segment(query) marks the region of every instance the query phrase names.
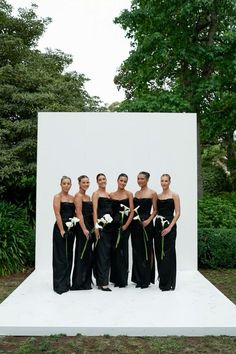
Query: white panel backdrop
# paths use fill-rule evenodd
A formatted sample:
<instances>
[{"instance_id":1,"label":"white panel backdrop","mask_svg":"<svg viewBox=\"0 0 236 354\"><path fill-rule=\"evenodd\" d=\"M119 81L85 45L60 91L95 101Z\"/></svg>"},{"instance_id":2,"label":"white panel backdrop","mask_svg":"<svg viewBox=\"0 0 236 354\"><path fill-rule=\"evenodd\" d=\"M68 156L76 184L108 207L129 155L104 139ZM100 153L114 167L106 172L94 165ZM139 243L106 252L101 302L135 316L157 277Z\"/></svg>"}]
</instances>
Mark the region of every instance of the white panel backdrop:
<instances>
[{"instance_id":1,"label":"white panel backdrop","mask_svg":"<svg viewBox=\"0 0 236 354\"><path fill-rule=\"evenodd\" d=\"M114 191L116 187L116 180L119 173L123 172L128 174L129 178L127 189L133 192L139 189L136 180L138 172L142 170L149 171L151 175L149 183L150 187L160 193L160 174L169 173L172 177L171 189L179 193L181 201L181 217L178 222L177 247L177 270L197 270L197 155L196 132L196 115L183 113L102 113L39 113L38 120L38 150L37 173L37 211L36 234L36 270L41 271L51 271L52 255L52 231L55 218L53 213L52 202L54 194L60 191L60 179L63 174L72 177L72 195L78 190L77 177L82 174L87 174L90 178L91 185L88 191L90 195L97 188L95 178L98 172L102 172L106 174L108 181L107 191Z\"/></svg>"}]
</instances>

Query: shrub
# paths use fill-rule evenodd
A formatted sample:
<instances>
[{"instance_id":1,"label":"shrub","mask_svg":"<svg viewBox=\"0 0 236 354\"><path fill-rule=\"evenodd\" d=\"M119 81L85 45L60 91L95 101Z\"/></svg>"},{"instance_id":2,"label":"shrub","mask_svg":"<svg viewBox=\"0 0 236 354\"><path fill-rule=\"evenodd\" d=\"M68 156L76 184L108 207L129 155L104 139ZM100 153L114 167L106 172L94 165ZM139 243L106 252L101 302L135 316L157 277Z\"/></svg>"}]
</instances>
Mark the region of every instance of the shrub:
<instances>
[{"instance_id":1,"label":"shrub","mask_svg":"<svg viewBox=\"0 0 236 354\"><path fill-rule=\"evenodd\" d=\"M27 265L33 265L29 263L31 263L34 258L34 231L30 225L28 219L26 210L22 208L16 206L5 202L0 202L0 275L5 275L10 274L23 269Z\"/></svg>"},{"instance_id":2,"label":"shrub","mask_svg":"<svg viewBox=\"0 0 236 354\"><path fill-rule=\"evenodd\" d=\"M235 227L236 213L236 203L230 197L231 193L226 193L222 196L213 197L211 196L206 196L199 201L198 206L198 228L212 228L214 229L219 228L226 228L230 229Z\"/></svg>"},{"instance_id":3,"label":"shrub","mask_svg":"<svg viewBox=\"0 0 236 354\"><path fill-rule=\"evenodd\" d=\"M229 191L231 189L231 185L229 177L225 172L221 166L213 165L206 165L208 166L203 166L202 171L203 187L203 191L204 193L213 194L225 191Z\"/></svg>"},{"instance_id":4,"label":"shrub","mask_svg":"<svg viewBox=\"0 0 236 354\"><path fill-rule=\"evenodd\" d=\"M227 229L223 228L219 229L209 228L199 228L198 233L198 257L199 267L208 268L216 268L220 267L227 268L234 268L236 265L236 228L232 229Z\"/></svg>"}]
</instances>

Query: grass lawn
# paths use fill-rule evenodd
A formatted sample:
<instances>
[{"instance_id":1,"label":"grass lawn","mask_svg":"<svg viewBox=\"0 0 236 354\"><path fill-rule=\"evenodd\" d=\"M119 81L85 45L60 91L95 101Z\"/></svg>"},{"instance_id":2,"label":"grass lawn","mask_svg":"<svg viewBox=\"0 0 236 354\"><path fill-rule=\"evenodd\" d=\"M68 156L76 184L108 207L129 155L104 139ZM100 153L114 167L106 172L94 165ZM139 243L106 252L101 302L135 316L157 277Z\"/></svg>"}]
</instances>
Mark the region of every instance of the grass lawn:
<instances>
[{"instance_id":1,"label":"grass lawn","mask_svg":"<svg viewBox=\"0 0 236 354\"><path fill-rule=\"evenodd\" d=\"M75 337L69 337L62 335L57 336L37 337L17 337L13 336L5 337L0 337L0 354L6 353L27 354L49 353L52 354L95 354L99 353L108 354L113 354L117 353L126 354L157 354L174 353L178 354L187 353L206 353L236 354L236 337L228 337L224 336L216 337L212 336L202 337L133 337L121 336L113 337L109 336L89 337L79 335ZM236 304L236 269L227 269L211 270L207 269L200 272L207 278L228 297ZM28 270L24 273L17 273L10 276L0 277L0 303L30 274L31 270Z\"/></svg>"}]
</instances>

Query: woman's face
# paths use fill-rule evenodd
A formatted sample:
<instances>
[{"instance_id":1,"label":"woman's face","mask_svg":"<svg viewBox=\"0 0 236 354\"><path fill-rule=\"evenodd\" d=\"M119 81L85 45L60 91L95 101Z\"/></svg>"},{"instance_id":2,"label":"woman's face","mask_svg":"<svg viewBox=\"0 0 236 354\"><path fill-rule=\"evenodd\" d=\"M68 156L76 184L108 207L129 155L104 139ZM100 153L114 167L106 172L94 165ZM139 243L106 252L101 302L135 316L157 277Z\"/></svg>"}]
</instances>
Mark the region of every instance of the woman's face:
<instances>
[{"instance_id":1,"label":"woman's face","mask_svg":"<svg viewBox=\"0 0 236 354\"><path fill-rule=\"evenodd\" d=\"M139 174L137 178L137 182L138 184L141 188L146 186L148 182L148 181L147 177L143 174Z\"/></svg>"},{"instance_id":2,"label":"woman's face","mask_svg":"<svg viewBox=\"0 0 236 354\"><path fill-rule=\"evenodd\" d=\"M84 178L83 177L79 183L79 187L84 191L85 191L89 188L90 184L89 178L85 177Z\"/></svg>"},{"instance_id":3,"label":"woman's face","mask_svg":"<svg viewBox=\"0 0 236 354\"><path fill-rule=\"evenodd\" d=\"M162 176L161 179L161 185L163 189L163 190L167 190L168 189L170 185L170 181L168 176Z\"/></svg>"},{"instance_id":4,"label":"woman's face","mask_svg":"<svg viewBox=\"0 0 236 354\"><path fill-rule=\"evenodd\" d=\"M127 177L123 176L122 176L118 179L117 184L118 182L118 187L119 189L123 189L124 190L126 186L128 181Z\"/></svg>"},{"instance_id":5,"label":"woman's face","mask_svg":"<svg viewBox=\"0 0 236 354\"><path fill-rule=\"evenodd\" d=\"M70 189L72 184L71 183L70 179L66 178L62 180L60 184L61 186L62 191L66 193L68 193Z\"/></svg>"},{"instance_id":6,"label":"woman's face","mask_svg":"<svg viewBox=\"0 0 236 354\"><path fill-rule=\"evenodd\" d=\"M98 187L103 188L105 188L107 183L106 177L102 175L100 175L97 180Z\"/></svg>"}]
</instances>

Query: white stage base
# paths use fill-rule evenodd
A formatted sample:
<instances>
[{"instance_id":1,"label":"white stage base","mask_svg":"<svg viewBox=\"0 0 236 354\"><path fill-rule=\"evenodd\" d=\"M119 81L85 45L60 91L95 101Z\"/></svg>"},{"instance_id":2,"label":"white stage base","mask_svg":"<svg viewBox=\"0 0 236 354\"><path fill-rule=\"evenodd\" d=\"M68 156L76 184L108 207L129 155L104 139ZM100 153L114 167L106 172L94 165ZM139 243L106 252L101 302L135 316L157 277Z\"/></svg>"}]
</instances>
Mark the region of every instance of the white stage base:
<instances>
[{"instance_id":1,"label":"white stage base","mask_svg":"<svg viewBox=\"0 0 236 354\"><path fill-rule=\"evenodd\" d=\"M0 335L45 335L64 334L73 336L79 333L87 336L104 335L153 336L165 336L169 335L188 336L223 335L236 336L236 309L234 304L197 271L179 271L177 277L177 287L175 291L161 292L155 284L146 289L136 289L133 284L121 289L111 286L113 292L103 292L96 288L86 291L70 291L60 296L52 291L52 274L34 271L0 306Z\"/></svg>"}]
</instances>

